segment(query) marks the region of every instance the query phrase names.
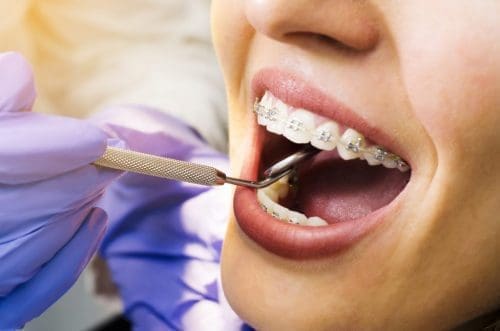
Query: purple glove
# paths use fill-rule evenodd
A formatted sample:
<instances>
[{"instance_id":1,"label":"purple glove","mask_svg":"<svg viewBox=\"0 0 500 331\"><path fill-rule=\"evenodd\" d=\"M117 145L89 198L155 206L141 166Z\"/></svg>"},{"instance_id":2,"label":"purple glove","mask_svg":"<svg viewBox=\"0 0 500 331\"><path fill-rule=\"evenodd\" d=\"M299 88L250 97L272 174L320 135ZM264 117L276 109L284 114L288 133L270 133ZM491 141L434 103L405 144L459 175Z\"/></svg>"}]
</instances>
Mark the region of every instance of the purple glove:
<instances>
[{"instance_id":1,"label":"purple glove","mask_svg":"<svg viewBox=\"0 0 500 331\"><path fill-rule=\"evenodd\" d=\"M108 140L107 135L101 130L87 122L71 119L33 113L29 112L35 99L35 93L30 68L20 56L13 53L0 54L0 281L0 329L17 328L40 314L68 290L76 280L98 245L106 227L106 214L95 206L107 185L118 176L118 172L100 170L89 164L103 154Z\"/></svg>"},{"instance_id":2,"label":"purple glove","mask_svg":"<svg viewBox=\"0 0 500 331\"><path fill-rule=\"evenodd\" d=\"M158 179L129 173L108 188L101 205L109 212L110 226L100 251L108 263L114 281L118 287L124 304L125 313L132 322L135 330L241 330L242 323L224 302L223 296L218 287L220 251L230 208L230 187L209 188L197 185ZM126 139L132 149L144 152L212 165L222 170L227 168L227 156L213 150L191 129L181 122L169 116L146 109L130 109L122 108L119 112L122 126L108 125L109 130ZM150 127L149 134L137 132L122 125L132 127L138 123ZM108 118L119 118L109 114ZM105 115L100 121L106 121Z\"/></svg>"}]
</instances>

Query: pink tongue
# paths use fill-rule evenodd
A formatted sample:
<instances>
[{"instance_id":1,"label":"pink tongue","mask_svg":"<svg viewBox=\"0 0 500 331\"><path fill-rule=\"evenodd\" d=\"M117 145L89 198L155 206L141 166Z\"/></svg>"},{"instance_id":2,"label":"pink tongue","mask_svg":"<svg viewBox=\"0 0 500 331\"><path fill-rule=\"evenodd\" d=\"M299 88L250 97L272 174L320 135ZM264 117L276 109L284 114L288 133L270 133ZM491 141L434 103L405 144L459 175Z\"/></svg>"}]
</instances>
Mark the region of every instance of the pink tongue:
<instances>
[{"instance_id":1,"label":"pink tongue","mask_svg":"<svg viewBox=\"0 0 500 331\"><path fill-rule=\"evenodd\" d=\"M369 166L365 161L359 160L347 161L341 160L337 157L333 157L329 156L318 157L310 164L301 169L298 184L298 191L295 198L297 206L291 208L300 211L307 216L319 216L329 223L358 219L390 203L402 190L409 180L410 172L402 173L396 169L388 169L381 166Z\"/></svg>"}]
</instances>

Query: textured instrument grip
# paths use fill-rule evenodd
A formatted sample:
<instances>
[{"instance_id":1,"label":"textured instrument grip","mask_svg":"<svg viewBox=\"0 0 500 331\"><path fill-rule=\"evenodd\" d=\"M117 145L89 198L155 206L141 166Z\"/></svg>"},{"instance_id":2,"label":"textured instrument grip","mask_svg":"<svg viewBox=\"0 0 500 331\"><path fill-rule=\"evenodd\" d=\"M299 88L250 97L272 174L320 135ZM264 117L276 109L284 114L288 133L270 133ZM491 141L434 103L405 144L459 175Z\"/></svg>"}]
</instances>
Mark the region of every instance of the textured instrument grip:
<instances>
[{"instance_id":1,"label":"textured instrument grip","mask_svg":"<svg viewBox=\"0 0 500 331\"><path fill-rule=\"evenodd\" d=\"M133 172L152 176L210 186L223 184L225 175L215 168L209 166L152 155L113 147L108 147L102 157L94 162L95 165L120 170Z\"/></svg>"}]
</instances>

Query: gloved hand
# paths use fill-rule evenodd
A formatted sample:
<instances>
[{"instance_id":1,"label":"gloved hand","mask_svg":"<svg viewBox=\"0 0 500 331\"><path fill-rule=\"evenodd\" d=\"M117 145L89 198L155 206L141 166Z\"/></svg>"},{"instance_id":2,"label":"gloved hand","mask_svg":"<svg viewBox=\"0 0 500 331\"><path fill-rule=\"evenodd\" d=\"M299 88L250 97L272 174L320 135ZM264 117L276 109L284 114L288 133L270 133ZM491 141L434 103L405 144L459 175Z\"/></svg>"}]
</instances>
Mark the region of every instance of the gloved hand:
<instances>
[{"instance_id":1,"label":"gloved hand","mask_svg":"<svg viewBox=\"0 0 500 331\"><path fill-rule=\"evenodd\" d=\"M134 330L241 330L242 323L225 302L219 286L219 269L220 251L230 209L230 187L211 188L192 184L177 182L128 173L111 185L104 195L101 205L109 214L110 224L99 252L107 262L122 298L126 315L134 325ZM193 130L172 117L143 108L125 108L110 110L109 115L101 114L100 122L117 121L119 125L107 125L107 129L125 139L131 149L148 153L212 165L224 171L227 167L227 156L210 148ZM139 122L147 133L131 130Z\"/></svg>"},{"instance_id":2,"label":"gloved hand","mask_svg":"<svg viewBox=\"0 0 500 331\"><path fill-rule=\"evenodd\" d=\"M87 122L66 118L38 114L30 112L35 97L35 93L30 68L19 55L12 53L0 53L0 330L18 328L44 311L70 288L98 246L106 228L106 214L95 206L107 185L121 174L117 172L99 169L89 164L101 156L108 142L108 137L103 131Z\"/></svg>"}]
</instances>

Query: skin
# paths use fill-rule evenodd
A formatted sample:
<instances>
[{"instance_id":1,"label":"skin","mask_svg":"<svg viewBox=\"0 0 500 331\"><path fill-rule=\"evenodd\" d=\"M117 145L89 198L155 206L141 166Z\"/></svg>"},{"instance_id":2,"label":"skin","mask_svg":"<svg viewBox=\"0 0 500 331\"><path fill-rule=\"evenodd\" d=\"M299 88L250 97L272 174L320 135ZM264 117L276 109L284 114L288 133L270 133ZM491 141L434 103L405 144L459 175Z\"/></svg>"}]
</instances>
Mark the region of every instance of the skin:
<instances>
[{"instance_id":1,"label":"skin","mask_svg":"<svg viewBox=\"0 0 500 331\"><path fill-rule=\"evenodd\" d=\"M225 78L230 110L230 135L232 170L237 175L245 162L252 139L251 124L254 120L249 99L251 79L258 70L267 67L278 67L298 74L354 110L361 116L399 141L407 149L412 166L412 178L404 192L404 202L399 211L354 245L339 254L319 260L288 260L269 253L246 237L231 217L223 249L222 272L224 291L231 305L241 318L259 330L446 330L500 307L500 215L500 66L500 2L491 0L394 1L260 0L215 0L212 7L214 40Z\"/></svg>"}]
</instances>

